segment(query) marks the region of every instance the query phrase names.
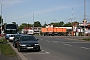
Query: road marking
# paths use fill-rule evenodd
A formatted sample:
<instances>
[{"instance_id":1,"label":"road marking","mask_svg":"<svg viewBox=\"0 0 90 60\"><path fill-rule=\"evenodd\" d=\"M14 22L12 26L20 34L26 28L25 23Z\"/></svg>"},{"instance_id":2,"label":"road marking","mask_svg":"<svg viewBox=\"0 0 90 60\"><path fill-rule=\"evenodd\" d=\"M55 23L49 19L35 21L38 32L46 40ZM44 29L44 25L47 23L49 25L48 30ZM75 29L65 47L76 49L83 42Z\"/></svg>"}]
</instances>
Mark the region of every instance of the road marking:
<instances>
[{"instance_id":1,"label":"road marking","mask_svg":"<svg viewBox=\"0 0 90 60\"><path fill-rule=\"evenodd\" d=\"M86 49L90 49L90 48L84 48Z\"/></svg>"},{"instance_id":2,"label":"road marking","mask_svg":"<svg viewBox=\"0 0 90 60\"><path fill-rule=\"evenodd\" d=\"M44 51L43 49L42 51Z\"/></svg>"},{"instance_id":3,"label":"road marking","mask_svg":"<svg viewBox=\"0 0 90 60\"><path fill-rule=\"evenodd\" d=\"M86 47L82 47L80 48L84 48Z\"/></svg>"},{"instance_id":4,"label":"road marking","mask_svg":"<svg viewBox=\"0 0 90 60\"><path fill-rule=\"evenodd\" d=\"M80 48L86 49L90 49L90 48L82 47Z\"/></svg>"},{"instance_id":5,"label":"road marking","mask_svg":"<svg viewBox=\"0 0 90 60\"><path fill-rule=\"evenodd\" d=\"M47 40L45 41L49 42L51 41Z\"/></svg>"},{"instance_id":6,"label":"road marking","mask_svg":"<svg viewBox=\"0 0 90 60\"><path fill-rule=\"evenodd\" d=\"M49 52L46 51L47 55Z\"/></svg>"},{"instance_id":7,"label":"road marking","mask_svg":"<svg viewBox=\"0 0 90 60\"><path fill-rule=\"evenodd\" d=\"M29 52L31 53L23 53L23 55L35 54L49 54L49 52L44 52L46 53L42 52L31 52L33 53Z\"/></svg>"},{"instance_id":8,"label":"road marking","mask_svg":"<svg viewBox=\"0 0 90 60\"><path fill-rule=\"evenodd\" d=\"M73 45L68 45L71 46Z\"/></svg>"},{"instance_id":9,"label":"road marking","mask_svg":"<svg viewBox=\"0 0 90 60\"><path fill-rule=\"evenodd\" d=\"M68 44L64 44L64 45L71 46L73 45Z\"/></svg>"},{"instance_id":10,"label":"road marking","mask_svg":"<svg viewBox=\"0 0 90 60\"><path fill-rule=\"evenodd\" d=\"M68 44L63 44L66 45L70 45Z\"/></svg>"},{"instance_id":11,"label":"road marking","mask_svg":"<svg viewBox=\"0 0 90 60\"><path fill-rule=\"evenodd\" d=\"M54 43L58 43L58 41L51 41Z\"/></svg>"},{"instance_id":12,"label":"road marking","mask_svg":"<svg viewBox=\"0 0 90 60\"><path fill-rule=\"evenodd\" d=\"M90 42L60 42L63 43L90 43Z\"/></svg>"},{"instance_id":13,"label":"road marking","mask_svg":"<svg viewBox=\"0 0 90 60\"><path fill-rule=\"evenodd\" d=\"M23 53L23 55L35 54L51 54L47 51L42 50L39 52L33 52Z\"/></svg>"}]
</instances>

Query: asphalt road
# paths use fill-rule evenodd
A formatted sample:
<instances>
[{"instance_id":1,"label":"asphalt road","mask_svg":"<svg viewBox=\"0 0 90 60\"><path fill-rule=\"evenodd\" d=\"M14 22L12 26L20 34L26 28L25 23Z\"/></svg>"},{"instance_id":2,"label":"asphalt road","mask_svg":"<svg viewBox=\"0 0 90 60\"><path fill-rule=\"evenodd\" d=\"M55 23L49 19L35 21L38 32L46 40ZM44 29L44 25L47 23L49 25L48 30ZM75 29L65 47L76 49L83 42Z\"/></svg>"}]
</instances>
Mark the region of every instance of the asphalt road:
<instances>
[{"instance_id":1,"label":"asphalt road","mask_svg":"<svg viewBox=\"0 0 90 60\"><path fill-rule=\"evenodd\" d=\"M35 38L39 38L39 42L41 46L41 50L43 51L37 52L22 52L23 55L29 60L90 60L90 42L86 42L81 40L74 39L71 37L67 38L69 37L60 36L62 37L54 37L56 36L52 37L48 36L50 37L35 36L37 37Z\"/></svg>"},{"instance_id":2,"label":"asphalt road","mask_svg":"<svg viewBox=\"0 0 90 60\"><path fill-rule=\"evenodd\" d=\"M56 36L50 36L46 37L42 36L36 36L34 37L39 38L39 42L41 46L41 51L39 52L31 52L33 51L25 52L19 52L28 60L90 60L90 42L87 42L82 40L78 40L79 38L83 38L81 37L72 37L58 36L54 37Z\"/></svg>"}]
</instances>

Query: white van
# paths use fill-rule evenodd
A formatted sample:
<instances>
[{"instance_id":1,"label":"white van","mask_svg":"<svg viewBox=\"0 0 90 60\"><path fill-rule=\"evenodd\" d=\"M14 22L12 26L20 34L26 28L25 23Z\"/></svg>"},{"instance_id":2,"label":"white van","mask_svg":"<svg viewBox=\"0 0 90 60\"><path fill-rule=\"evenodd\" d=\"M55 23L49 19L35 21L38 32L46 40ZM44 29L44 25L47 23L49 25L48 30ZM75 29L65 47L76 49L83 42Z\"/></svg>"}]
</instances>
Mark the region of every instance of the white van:
<instances>
[{"instance_id":1,"label":"white van","mask_svg":"<svg viewBox=\"0 0 90 60\"><path fill-rule=\"evenodd\" d=\"M33 30L29 30L28 29L27 34L32 35L34 34L34 31Z\"/></svg>"}]
</instances>

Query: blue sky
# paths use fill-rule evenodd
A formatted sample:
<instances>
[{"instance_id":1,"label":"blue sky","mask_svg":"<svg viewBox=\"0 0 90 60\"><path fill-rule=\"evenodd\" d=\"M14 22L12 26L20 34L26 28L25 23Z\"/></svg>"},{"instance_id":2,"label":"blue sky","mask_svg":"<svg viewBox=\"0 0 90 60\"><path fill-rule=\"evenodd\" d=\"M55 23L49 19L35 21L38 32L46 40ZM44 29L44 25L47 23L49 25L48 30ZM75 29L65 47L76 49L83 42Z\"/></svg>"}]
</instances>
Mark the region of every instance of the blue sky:
<instances>
[{"instance_id":1,"label":"blue sky","mask_svg":"<svg viewBox=\"0 0 90 60\"><path fill-rule=\"evenodd\" d=\"M23 23L28 23L33 24L33 12L34 14L34 21L40 21L43 25L46 21L46 23L54 22L58 22L63 21L66 22L64 23L71 22L71 18L70 20L71 16L72 16L73 20L72 19L72 23L74 21L82 22L84 17L84 0L0 0L0 3L3 4L2 12L2 16L4 20L4 22L9 23L15 22L20 25ZM86 14L87 22L90 22L90 0L86 0ZM73 13L73 17L72 15L72 11ZM73 11L72 10L73 7ZM0 10L1 12L1 8Z\"/></svg>"}]
</instances>

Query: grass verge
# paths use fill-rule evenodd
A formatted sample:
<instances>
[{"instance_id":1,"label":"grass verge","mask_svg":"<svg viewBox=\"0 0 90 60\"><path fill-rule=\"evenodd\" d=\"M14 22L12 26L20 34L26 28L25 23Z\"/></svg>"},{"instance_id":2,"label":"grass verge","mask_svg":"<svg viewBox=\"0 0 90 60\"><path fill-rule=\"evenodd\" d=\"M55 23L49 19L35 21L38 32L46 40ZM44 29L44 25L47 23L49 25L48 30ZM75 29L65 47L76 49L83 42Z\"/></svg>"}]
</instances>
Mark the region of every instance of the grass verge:
<instances>
[{"instance_id":1,"label":"grass verge","mask_svg":"<svg viewBox=\"0 0 90 60\"><path fill-rule=\"evenodd\" d=\"M7 40L3 38L1 38L0 41L0 43L7 43Z\"/></svg>"},{"instance_id":2,"label":"grass verge","mask_svg":"<svg viewBox=\"0 0 90 60\"><path fill-rule=\"evenodd\" d=\"M0 39L0 50L2 54L9 56L16 56L16 52L14 51L10 45L11 44L7 44L7 40L5 39L1 40L3 39Z\"/></svg>"}]
</instances>

